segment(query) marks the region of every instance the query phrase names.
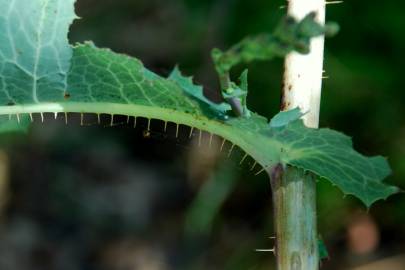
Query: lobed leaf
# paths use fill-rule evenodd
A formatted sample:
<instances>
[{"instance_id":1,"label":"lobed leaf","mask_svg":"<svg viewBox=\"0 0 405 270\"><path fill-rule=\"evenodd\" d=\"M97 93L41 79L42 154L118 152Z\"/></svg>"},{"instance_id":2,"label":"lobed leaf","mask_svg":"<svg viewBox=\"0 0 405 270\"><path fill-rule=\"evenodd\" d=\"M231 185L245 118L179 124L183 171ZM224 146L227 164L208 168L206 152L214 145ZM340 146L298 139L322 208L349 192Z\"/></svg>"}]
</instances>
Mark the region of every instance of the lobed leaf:
<instances>
[{"instance_id":1,"label":"lobed leaf","mask_svg":"<svg viewBox=\"0 0 405 270\"><path fill-rule=\"evenodd\" d=\"M388 186L381 181L391 173L389 165L386 159L380 156L374 157L366 157L360 154L353 149L352 142L350 138L343 134L326 128L318 129L306 128L301 120L297 120L280 129L274 129L269 133L269 137L275 138L282 143L285 148L281 157L283 165L284 163L310 171L323 178L327 179L337 186L346 194L354 195L359 198L369 207L375 200L386 198L399 190L396 187Z\"/></svg>"},{"instance_id":2,"label":"lobed leaf","mask_svg":"<svg viewBox=\"0 0 405 270\"><path fill-rule=\"evenodd\" d=\"M312 12L307 15L303 20L297 21L294 17L288 16L281 20L273 33L262 34L255 36L251 36L244 39L224 52L218 49L213 49L212 56L218 75L221 77L230 71L232 68L241 63L248 63L257 60L269 60L275 57L284 57L289 53L295 51L305 54L310 52L310 43L311 39L322 35L333 36L339 31L339 27L334 23L326 23L326 25L320 25L316 20L316 13Z\"/></svg>"},{"instance_id":3,"label":"lobed leaf","mask_svg":"<svg viewBox=\"0 0 405 270\"><path fill-rule=\"evenodd\" d=\"M213 110L218 112L218 115L224 116L227 112L231 110L231 106L224 102L218 104L211 101L204 96L202 87L194 84L191 78L184 77L181 73L177 66L171 73L168 79L173 81L181 87L185 92L189 94L193 97L209 106Z\"/></svg>"},{"instance_id":4,"label":"lobed leaf","mask_svg":"<svg viewBox=\"0 0 405 270\"><path fill-rule=\"evenodd\" d=\"M169 78L164 78L146 69L139 60L125 55L115 53L107 49L100 49L89 43L70 46L66 38L69 25L75 17L72 0L0 0L0 6L7 9L0 16L0 115L23 115L48 112L57 113L74 112L133 116L175 122L221 136L246 152L268 171L279 164L296 166L313 172L337 185L345 193L355 195L368 205L377 200L396 192L397 188L385 185L382 181L390 172L387 161L381 157L366 158L353 150L350 139L344 135L328 129L317 130L306 128L300 119L301 113L297 111L282 113L274 118L270 125L266 119L254 113L250 118L224 116L229 107L225 104L215 104L204 97L201 87L193 85L191 79L183 77L176 68Z\"/></svg>"},{"instance_id":5,"label":"lobed leaf","mask_svg":"<svg viewBox=\"0 0 405 270\"><path fill-rule=\"evenodd\" d=\"M295 108L295 109L287 111L283 111L278 114L272 118L269 124L271 128L282 128L295 121L299 119L303 116L305 115L299 108Z\"/></svg>"}]
</instances>

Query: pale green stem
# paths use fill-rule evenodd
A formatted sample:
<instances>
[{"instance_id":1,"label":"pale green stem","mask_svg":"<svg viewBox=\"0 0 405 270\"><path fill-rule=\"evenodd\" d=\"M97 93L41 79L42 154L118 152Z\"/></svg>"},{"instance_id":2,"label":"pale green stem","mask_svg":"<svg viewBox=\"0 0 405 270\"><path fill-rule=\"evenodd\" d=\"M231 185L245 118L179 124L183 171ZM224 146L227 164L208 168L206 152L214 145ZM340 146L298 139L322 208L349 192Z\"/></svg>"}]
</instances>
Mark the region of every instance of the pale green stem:
<instances>
[{"instance_id":1,"label":"pale green stem","mask_svg":"<svg viewBox=\"0 0 405 270\"><path fill-rule=\"evenodd\" d=\"M313 270L318 269L319 262L316 217L316 194L315 183L313 175L292 167L288 167L284 170L280 165L271 171L271 181L273 193L274 213L275 218L274 222L276 235L276 240L275 252L277 259L277 269L282 270Z\"/></svg>"},{"instance_id":2,"label":"pale green stem","mask_svg":"<svg viewBox=\"0 0 405 270\"><path fill-rule=\"evenodd\" d=\"M274 219L276 235L276 244L275 251L278 270L317 270L319 266L319 261L316 216L316 184L314 175L292 167L283 168L279 166L269 172L272 184L274 207ZM282 97L282 110L288 110L298 107L307 114L303 117L304 122L308 127L317 128L319 123L319 112L321 96L324 46L324 36L312 40L309 54L303 55L292 53L287 56L285 63L284 86ZM288 14L299 20L311 12L315 12L318 23L325 23L325 0L288 0Z\"/></svg>"}]
</instances>

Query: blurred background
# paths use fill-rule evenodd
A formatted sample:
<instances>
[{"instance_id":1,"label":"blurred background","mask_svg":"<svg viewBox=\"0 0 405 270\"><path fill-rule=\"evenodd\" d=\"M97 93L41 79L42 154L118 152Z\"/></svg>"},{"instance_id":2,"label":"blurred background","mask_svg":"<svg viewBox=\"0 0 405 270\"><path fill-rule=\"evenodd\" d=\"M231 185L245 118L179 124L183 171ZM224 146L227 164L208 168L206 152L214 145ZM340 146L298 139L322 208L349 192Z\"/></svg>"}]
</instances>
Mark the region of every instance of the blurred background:
<instances>
[{"instance_id":1,"label":"blurred background","mask_svg":"<svg viewBox=\"0 0 405 270\"><path fill-rule=\"evenodd\" d=\"M207 147L208 138L204 137L202 148L192 139L188 139L189 128L181 127L180 136L176 138L174 125L164 132L163 123L153 120L151 134L145 134L146 121L140 119L136 128L117 117L114 127L108 127L109 119L105 116L101 125L95 125L94 116L86 116L82 127L78 116L71 114L68 125L49 116L44 125L38 119L27 135L2 136L0 142L0 270L48 269L75 270L127 270L216 269L249 270L274 269L274 256L270 253L261 253L254 250L273 248L272 196L266 174L254 175L261 168L250 168L255 164L249 159L239 166L243 153L237 150L228 158L219 152L220 142L215 137L212 148ZM328 19L339 22L342 30L337 37L327 40L325 64L326 75L321 112L321 126L340 130L353 137L356 149L368 155L381 154L388 157L394 172L386 181L405 189L405 92L403 88L403 64L405 45L403 10L405 2L392 0L378 1L348 0L341 4L328 4ZM225 49L249 34L270 31L285 12L283 0L243 0L79 0L76 6L80 18L71 28L70 39L72 43L91 40L99 47L110 47L115 51L135 56L143 61L147 67L165 77L176 64L188 75L195 74L195 81L204 85L206 96L218 97L218 84L210 58L210 50L214 47ZM355 198L347 197L324 180L318 182L318 211L319 232L329 252L329 258L322 261L322 269L405 270L405 195L398 194L367 209ZM261 62L250 65L250 93L248 102L251 109L270 118L279 108L283 60L278 59L272 62ZM235 75L239 74L242 66L235 69Z\"/></svg>"}]
</instances>

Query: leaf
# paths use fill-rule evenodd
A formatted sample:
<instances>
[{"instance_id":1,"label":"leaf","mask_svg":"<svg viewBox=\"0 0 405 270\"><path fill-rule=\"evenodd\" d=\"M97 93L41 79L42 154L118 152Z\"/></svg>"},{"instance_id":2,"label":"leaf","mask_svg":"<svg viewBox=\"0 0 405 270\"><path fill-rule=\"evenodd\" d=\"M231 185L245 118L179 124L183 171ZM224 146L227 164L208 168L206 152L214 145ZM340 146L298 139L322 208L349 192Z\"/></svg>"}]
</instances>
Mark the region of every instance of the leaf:
<instances>
[{"instance_id":1,"label":"leaf","mask_svg":"<svg viewBox=\"0 0 405 270\"><path fill-rule=\"evenodd\" d=\"M250 118L221 117L227 106L213 103L204 97L201 87L193 85L191 80L181 76L179 70L175 71L168 80L146 69L139 60L125 55L117 54L107 49L96 48L92 43L80 44L73 47L69 46L66 36L69 25L76 16L73 11L73 0L0 0L0 5L7 11L0 15L0 115L20 115L34 113L63 113L68 112L121 115L168 121L193 127L222 137L239 147L253 158L268 171L278 164L291 165L313 172L339 186L344 193L355 195L368 205L377 200L396 192L397 188L385 185L382 181L390 172L387 161L381 157L367 158L354 151L349 138L337 132L327 129L314 130L305 127L301 120L293 120L299 116L286 117L286 113L276 116L272 123L277 123L278 128L271 127L265 118L253 113Z\"/></svg>"},{"instance_id":2,"label":"leaf","mask_svg":"<svg viewBox=\"0 0 405 270\"><path fill-rule=\"evenodd\" d=\"M386 178L391 172L390 168L386 159L380 156L374 157L367 157L363 156L354 150L350 138L338 132L326 128L320 129L313 129L305 127L302 120L297 120L280 129L274 129L269 133L269 137L278 140L283 146L283 154L281 158L283 164L289 164L310 171L323 178L327 179L337 186L346 194L352 194L359 198L368 206L377 200L385 198L394 193L399 192L396 187L389 186L382 183L382 179Z\"/></svg>"},{"instance_id":3,"label":"leaf","mask_svg":"<svg viewBox=\"0 0 405 270\"><path fill-rule=\"evenodd\" d=\"M297 108L287 111L283 111L281 112L271 119L270 123L270 127L275 128L277 128L284 127L290 123L295 121L301 118L301 117L305 115L299 108Z\"/></svg>"},{"instance_id":4,"label":"leaf","mask_svg":"<svg viewBox=\"0 0 405 270\"><path fill-rule=\"evenodd\" d=\"M251 113L247 107L248 83L248 70L244 70L239 79L240 83L238 86L235 82L230 82L228 86L230 86L224 91L222 91L222 95L224 99L227 103L231 105L232 110L235 116L249 118L251 115Z\"/></svg>"},{"instance_id":5,"label":"leaf","mask_svg":"<svg viewBox=\"0 0 405 270\"><path fill-rule=\"evenodd\" d=\"M72 55L72 48L68 45L67 35L69 26L75 17L74 10L74 0L0 0L0 6L2 10L0 17L0 70L1 74L0 87L0 104L24 104L29 100L35 103L53 101L62 97L67 86L66 81Z\"/></svg>"},{"instance_id":6,"label":"leaf","mask_svg":"<svg viewBox=\"0 0 405 270\"><path fill-rule=\"evenodd\" d=\"M318 240L318 244L319 260L322 261L324 259L328 259L329 257L329 253L323 240L319 236Z\"/></svg>"},{"instance_id":7,"label":"leaf","mask_svg":"<svg viewBox=\"0 0 405 270\"><path fill-rule=\"evenodd\" d=\"M335 23L328 23L324 26L315 21L316 13L309 13L302 21L298 21L294 18L289 16L281 20L273 33L267 33L245 38L225 52L218 49L213 49L212 56L216 69L220 78L230 71L232 68L241 63L248 63L257 60L269 60L275 57L284 57L289 53L295 51L304 54L309 53L310 47L310 42L312 38L327 34L329 36L333 36L338 32L339 28Z\"/></svg>"},{"instance_id":8,"label":"leaf","mask_svg":"<svg viewBox=\"0 0 405 270\"><path fill-rule=\"evenodd\" d=\"M240 79L242 84L240 88L231 80L230 73L232 68L242 63L248 63L257 60L263 61L272 59L276 57L284 57L294 51L304 54L309 53L312 38L324 35L331 36L337 33L339 29L337 25L333 23L327 23L323 26L316 21L316 13L312 12L306 16L303 20L298 21L293 17L287 16L281 20L273 33L267 33L245 38L240 42L233 46L225 52L218 49L213 49L211 55L213 61L218 75L221 89L221 93L225 101L230 104L235 115L239 117L249 118L251 114L246 105L247 85L247 71L243 73Z\"/></svg>"},{"instance_id":9,"label":"leaf","mask_svg":"<svg viewBox=\"0 0 405 270\"><path fill-rule=\"evenodd\" d=\"M173 81L177 84L187 93L196 98L202 102L208 105L214 110L223 115L224 114L228 111L232 110L231 109L230 105L224 102L217 104L213 102L206 98L203 94L203 88L200 86L195 85L192 80L192 78L188 78L183 76L177 66L176 66L172 72L169 77L169 79Z\"/></svg>"}]
</instances>

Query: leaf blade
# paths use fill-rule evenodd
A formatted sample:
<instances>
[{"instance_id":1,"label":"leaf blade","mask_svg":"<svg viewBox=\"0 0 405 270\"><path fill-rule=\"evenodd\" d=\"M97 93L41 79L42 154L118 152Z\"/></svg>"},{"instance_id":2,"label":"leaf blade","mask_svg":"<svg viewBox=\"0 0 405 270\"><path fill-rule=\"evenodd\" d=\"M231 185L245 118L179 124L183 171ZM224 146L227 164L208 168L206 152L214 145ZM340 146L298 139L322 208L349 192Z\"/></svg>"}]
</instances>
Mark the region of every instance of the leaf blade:
<instances>
[{"instance_id":1,"label":"leaf blade","mask_svg":"<svg viewBox=\"0 0 405 270\"><path fill-rule=\"evenodd\" d=\"M20 6L29 2L23 0L0 0L0 5L8 8L8 12L0 16L0 115L52 112L106 113L158 119L188 125L223 137L249 154L262 166L269 171L278 164L295 166L312 172L327 179L338 186L345 194L353 194L359 198L368 206L375 201L397 192L397 188L386 185L381 181L390 173L388 162L382 157L367 158L353 150L350 138L340 133L327 129L314 130L305 127L299 118L301 113L293 112L281 113L274 118L271 127L265 118L253 113L250 118L238 117L221 118L217 116L224 113L223 104L214 104L204 97L201 87L194 85L191 80L183 77L179 72L168 79L162 77L146 69L138 59L115 53L106 49L99 49L89 43L70 47L66 36L70 24L75 17L73 6L74 0L31 0L27 6ZM32 27L19 16L28 15L20 12L30 11L35 15L30 18L33 22ZM34 42L17 30L19 26L34 37ZM22 50L18 55L15 39ZM64 12L58 22L58 12ZM48 46L46 40L53 46Z\"/></svg>"},{"instance_id":2,"label":"leaf blade","mask_svg":"<svg viewBox=\"0 0 405 270\"><path fill-rule=\"evenodd\" d=\"M72 50L68 43L67 35L70 24L76 16L74 12L74 0L33 0L29 1L19 0L0 0L0 5L6 12L0 14L0 36L0 53L1 87L0 104L6 104L10 102L14 104L23 104L29 100L34 103L63 97L63 93L66 86L66 80L72 54ZM42 96L40 91L44 88L53 88L53 93L47 93L46 97ZM12 89L13 93L9 93Z\"/></svg>"},{"instance_id":3,"label":"leaf blade","mask_svg":"<svg viewBox=\"0 0 405 270\"><path fill-rule=\"evenodd\" d=\"M366 204L368 207L377 200L384 199L398 191L397 187L392 187L383 183L382 180L392 173L387 160L381 156L371 157L365 157L353 149L351 139L344 134L328 129L313 129L305 127L301 119L295 122L291 123L286 131L281 131L276 137L290 147L290 152L282 157L284 162L289 164L312 172L322 178L328 179L332 184L336 185L346 194L354 195ZM284 133L290 133L286 137Z\"/></svg>"}]
</instances>

